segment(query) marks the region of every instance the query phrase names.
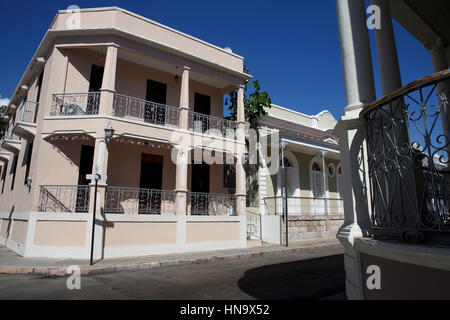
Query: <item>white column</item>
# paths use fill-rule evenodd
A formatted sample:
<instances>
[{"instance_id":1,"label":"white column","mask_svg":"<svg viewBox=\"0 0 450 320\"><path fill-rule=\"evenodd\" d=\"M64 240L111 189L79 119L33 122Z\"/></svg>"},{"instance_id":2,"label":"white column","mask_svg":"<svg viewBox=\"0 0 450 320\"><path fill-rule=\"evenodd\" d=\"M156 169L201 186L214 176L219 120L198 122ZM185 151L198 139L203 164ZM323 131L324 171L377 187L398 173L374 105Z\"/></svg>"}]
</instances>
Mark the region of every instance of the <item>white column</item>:
<instances>
[{"instance_id":1,"label":"white column","mask_svg":"<svg viewBox=\"0 0 450 320\"><path fill-rule=\"evenodd\" d=\"M375 29L376 42L381 82L383 96L397 89L402 87L401 77L395 39L389 2L386 0L371 0L372 5L376 5L380 8L381 20L381 29Z\"/></svg>"},{"instance_id":2,"label":"white column","mask_svg":"<svg viewBox=\"0 0 450 320\"><path fill-rule=\"evenodd\" d=\"M239 142L245 142L245 114L244 93L244 86L240 86L238 90L237 101L237 130L236 137Z\"/></svg>"},{"instance_id":3,"label":"white column","mask_svg":"<svg viewBox=\"0 0 450 320\"><path fill-rule=\"evenodd\" d=\"M112 115L113 111L113 106L115 89L117 62L118 46L116 45L110 45L107 47L107 51L104 69L101 92L99 111L99 115Z\"/></svg>"},{"instance_id":4,"label":"white column","mask_svg":"<svg viewBox=\"0 0 450 320\"><path fill-rule=\"evenodd\" d=\"M344 112L348 113L355 109L358 114L363 104L376 100L373 72L372 62L368 32L366 25L366 16L363 0L337 0L337 10L338 26L340 38L345 87L346 92L347 104Z\"/></svg>"},{"instance_id":5,"label":"white column","mask_svg":"<svg viewBox=\"0 0 450 320\"><path fill-rule=\"evenodd\" d=\"M442 40L438 40L434 45L428 48L432 59L433 69L435 73L448 69L450 61L447 60L448 46L446 49L446 44ZM450 137L450 130L449 126L450 122L450 111L448 107L442 111L442 123L445 136ZM450 88L450 81L447 81L440 83L437 89L439 94L445 93L448 95ZM447 149L448 155L450 158L450 145Z\"/></svg>"},{"instance_id":6,"label":"white column","mask_svg":"<svg viewBox=\"0 0 450 320\"><path fill-rule=\"evenodd\" d=\"M184 65L183 69L181 85L180 100L180 128L187 130L188 128L189 103L189 88L190 68L185 66Z\"/></svg>"},{"instance_id":7,"label":"white column","mask_svg":"<svg viewBox=\"0 0 450 320\"><path fill-rule=\"evenodd\" d=\"M236 162L236 207L237 215L246 215L246 174L244 168L244 160L245 162L244 152L242 152L238 158Z\"/></svg>"},{"instance_id":8,"label":"white column","mask_svg":"<svg viewBox=\"0 0 450 320\"><path fill-rule=\"evenodd\" d=\"M364 125L359 115L364 105L376 99L369 37L366 22L366 14L363 0L337 0L337 9L338 21L347 104L343 115L334 132L340 139L340 144L343 174L344 205L345 219L344 226L339 230L338 238L346 248L345 258L346 284L347 298L352 299L363 299L363 283L361 271L359 254L353 247L353 239L363 236L359 224L366 224L369 219L367 196L363 191L364 179L359 170L360 163L358 160L361 148L365 146L365 138ZM363 165L367 168L366 157Z\"/></svg>"},{"instance_id":9,"label":"white column","mask_svg":"<svg viewBox=\"0 0 450 320\"><path fill-rule=\"evenodd\" d=\"M176 147L175 146L177 154L176 173L176 215L187 215L187 202L188 192L187 188L188 170L188 152L186 148Z\"/></svg>"},{"instance_id":10,"label":"white column","mask_svg":"<svg viewBox=\"0 0 450 320\"><path fill-rule=\"evenodd\" d=\"M246 174L244 169L245 157L245 145L238 145L238 152L237 150L238 157L236 165L236 181L237 211L238 215L246 215ZM238 142L245 143L245 116L244 93L244 86L240 86L238 90L237 101L237 128L236 137Z\"/></svg>"},{"instance_id":11,"label":"white column","mask_svg":"<svg viewBox=\"0 0 450 320\"><path fill-rule=\"evenodd\" d=\"M328 205L328 187L327 170L325 161L325 157L326 151L322 150L321 151L321 156L323 172L323 181L324 195L325 201L324 199L325 210L325 214L328 215L329 214Z\"/></svg>"}]
</instances>

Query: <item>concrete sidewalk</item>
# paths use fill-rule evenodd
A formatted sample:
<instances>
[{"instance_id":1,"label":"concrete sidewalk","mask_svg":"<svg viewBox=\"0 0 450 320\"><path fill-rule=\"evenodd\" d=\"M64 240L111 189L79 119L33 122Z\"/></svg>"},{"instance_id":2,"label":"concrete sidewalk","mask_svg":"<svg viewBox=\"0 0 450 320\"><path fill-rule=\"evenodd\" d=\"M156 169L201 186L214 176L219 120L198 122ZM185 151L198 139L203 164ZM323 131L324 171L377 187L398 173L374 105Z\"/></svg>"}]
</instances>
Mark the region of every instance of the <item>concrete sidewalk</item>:
<instances>
[{"instance_id":1,"label":"concrete sidewalk","mask_svg":"<svg viewBox=\"0 0 450 320\"><path fill-rule=\"evenodd\" d=\"M311 240L299 242L292 242L288 248L284 246L265 244L260 247L215 251L150 256L114 259L107 259L98 261L92 266L89 265L89 260L52 259L50 258L27 258L21 257L3 246L0 246L0 274L31 274L53 276L66 276L68 266L79 266L82 275L97 274L102 274L125 271L133 271L187 264L199 264L210 263L216 261L235 260L259 256L314 251L314 249L325 247L336 248L337 254L342 252L342 246L335 237L330 239Z\"/></svg>"}]
</instances>

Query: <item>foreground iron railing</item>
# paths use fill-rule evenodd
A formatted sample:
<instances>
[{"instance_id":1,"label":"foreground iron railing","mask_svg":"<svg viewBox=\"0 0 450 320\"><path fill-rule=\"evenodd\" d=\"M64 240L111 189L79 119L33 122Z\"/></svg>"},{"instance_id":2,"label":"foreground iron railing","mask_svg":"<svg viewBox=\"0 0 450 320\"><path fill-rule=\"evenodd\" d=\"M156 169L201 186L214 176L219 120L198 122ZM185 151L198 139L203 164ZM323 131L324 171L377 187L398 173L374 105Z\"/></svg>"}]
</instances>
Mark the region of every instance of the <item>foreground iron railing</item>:
<instances>
[{"instance_id":1,"label":"foreground iron railing","mask_svg":"<svg viewBox=\"0 0 450 320\"><path fill-rule=\"evenodd\" d=\"M216 194L198 193L190 192L188 198L189 202L188 207L188 213L191 215L211 215L209 216L224 215L231 216L236 215L236 195L220 194Z\"/></svg>"},{"instance_id":2,"label":"foreground iron railing","mask_svg":"<svg viewBox=\"0 0 450 320\"><path fill-rule=\"evenodd\" d=\"M107 187L105 198L105 213L122 214L152 214L156 215L163 214L176 214L176 209L175 203L176 195L175 191L156 190L135 188L113 187Z\"/></svg>"},{"instance_id":3,"label":"foreground iron railing","mask_svg":"<svg viewBox=\"0 0 450 320\"><path fill-rule=\"evenodd\" d=\"M118 117L129 118L138 120L153 124L177 127L179 126L179 108L156 103L119 94L115 94L114 101L114 108L113 115Z\"/></svg>"},{"instance_id":4,"label":"foreground iron railing","mask_svg":"<svg viewBox=\"0 0 450 320\"><path fill-rule=\"evenodd\" d=\"M40 186L40 190L38 210L40 212L83 213L87 213L89 209L90 186L58 185L44 185Z\"/></svg>"},{"instance_id":5,"label":"foreground iron railing","mask_svg":"<svg viewBox=\"0 0 450 320\"><path fill-rule=\"evenodd\" d=\"M53 99L51 111L50 115L55 116L67 116L90 115L96 115L99 113L100 93L98 92L91 92L87 93L80 93L58 94L53 94Z\"/></svg>"},{"instance_id":6,"label":"foreground iron railing","mask_svg":"<svg viewBox=\"0 0 450 320\"><path fill-rule=\"evenodd\" d=\"M236 122L222 118L215 117L191 111L189 111L188 120L189 130L199 133L205 133L218 136L226 137L230 139L235 139L235 131L237 126Z\"/></svg>"},{"instance_id":7,"label":"foreground iron railing","mask_svg":"<svg viewBox=\"0 0 450 320\"><path fill-rule=\"evenodd\" d=\"M287 197L288 213L290 215L340 215L344 214L343 199L337 198L325 198L303 197ZM283 215L286 204L286 197L265 197L264 201L266 209L269 215Z\"/></svg>"},{"instance_id":8,"label":"foreground iron railing","mask_svg":"<svg viewBox=\"0 0 450 320\"><path fill-rule=\"evenodd\" d=\"M366 124L367 136L372 228L374 235L389 236L417 237L421 240L427 231L450 232L450 210L449 125L449 114L448 101L450 78L450 73L448 70L417 81L367 106L362 113Z\"/></svg>"},{"instance_id":9,"label":"foreground iron railing","mask_svg":"<svg viewBox=\"0 0 450 320\"><path fill-rule=\"evenodd\" d=\"M18 122L33 123L35 123L35 113L37 109L38 104L37 102L29 101L25 101L19 108L17 113L18 117Z\"/></svg>"}]
</instances>

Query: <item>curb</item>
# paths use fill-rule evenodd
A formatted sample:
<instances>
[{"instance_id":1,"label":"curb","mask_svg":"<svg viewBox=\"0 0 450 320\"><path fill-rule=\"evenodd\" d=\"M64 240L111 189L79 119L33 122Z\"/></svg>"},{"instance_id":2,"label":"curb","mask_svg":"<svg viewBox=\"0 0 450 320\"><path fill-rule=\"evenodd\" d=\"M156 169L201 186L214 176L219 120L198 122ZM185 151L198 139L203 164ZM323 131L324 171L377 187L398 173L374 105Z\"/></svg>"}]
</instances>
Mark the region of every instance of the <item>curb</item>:
<instances>
[{"instance_id":1,"label":"curb","mask_svg":"<svg viewBox=\"0 0 450 320\"><path fill-rule=\"evenodd\" d=\"M232 255L216 256L205 258L189 259L155 262L136 264L99 267L81 267L80 270L81 275L98 275L130 271L137 271L148 270L167 267L194 264L206 264L221 261L230 261L244 259L248 258L265 256L281 254L296 253L312 251L318 248L337 248L342 246L338 243L333 244L328 244L311 246L280 250L265 251ZM41 267L7 266L0 266L0 274L17 275L25 275L23 274L33 275L50 276L63 277L72 273L67 273L67 267Z\"/></svg>"}]
</instances>

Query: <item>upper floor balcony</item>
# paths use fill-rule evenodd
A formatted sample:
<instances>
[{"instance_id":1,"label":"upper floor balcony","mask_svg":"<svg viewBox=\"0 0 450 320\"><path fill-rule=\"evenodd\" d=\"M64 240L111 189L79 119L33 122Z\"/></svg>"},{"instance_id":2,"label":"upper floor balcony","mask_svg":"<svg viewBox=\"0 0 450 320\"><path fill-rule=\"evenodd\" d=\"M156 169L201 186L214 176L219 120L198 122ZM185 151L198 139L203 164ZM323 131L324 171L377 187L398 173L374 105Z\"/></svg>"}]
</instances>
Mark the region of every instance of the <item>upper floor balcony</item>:
<instances>
[{"instance_id":1,"label":"upper floor balcony","mask_svg":"<svg viewBox=\"0 0 450 320\"><path fill-rule=\"evenodd\" d=\"M5 135L0 141L0 148L10 152L15 153L19 152L21 147L21 137L14 133L14 129L16 124L14 121L10 121L8 128Z\"/></svg>"},{"instance_id":2,"label":"upper floor balcony","mask_svg":"<svg viewBox=\"0 0 450 320\"><path fill-rule=\"evenodd\" d=\"M62 63L61 70L65 70L64 82L50 85L49 105L44 112L43 134L47 136L66 132L93 133L102 134L106 123L110 123L115 130L115 137L135 137L156 139L171 144L177 144L182 139L189 142L191 147L196 147L195 137L201 137L201 144L215 150L227 148L226 150L240 148L238 144L244 145L244 141L239 141L237 131L240 122L244 129L244 114L243 97L238 109L238 115L242 120L238 122L225 119L224 99L227 94L234 90L243 91L240 85L248 75L233 76L212 67L206 68L188 60L178 62L183 64L174 64L168 55L165 60L155 59L155 53L146 55L131 50L117 40L117 44L92 47L88 45L73 47L63 45L65 56L55 57L51 63ZM61 51L54 51L56 56ZM224 147L228 141L232 143Z\"/></svg>"},{"instance_id":3,"label":"upper floor balcony","mask_svg":"<svg viewBox=\"0 0 450 320\"><path fill-rule=\"evenodd\" d=\"M147 124L162 126L169 128L178 128L182 127L180 120L180 108L115 93L113 102L112 117L127 119ZM54 94L51 109L50 115L54 117L64 117L95 116L102 115L99 113L101 92L90 92L88 93L78 93ZM192 111L188 111L188 117L183 120L188 121L182 125L191 132L216 136L232 139L236 139L236 134L237 122L226 119Z\"/></svg>"},{"instance_id":4,"label":"upper floor balcony","mask_svg":"<svg viewBox=\"0 0 450 320\"><path fill-rule=\"evenodd\" d=\"M27 139L36 135L36 123L37 117L38 103L36 102L24 100L20 106L17 110L16 117L16 121L13 128L13 133L19 137Z\"/></svg>"}]
</instances>

